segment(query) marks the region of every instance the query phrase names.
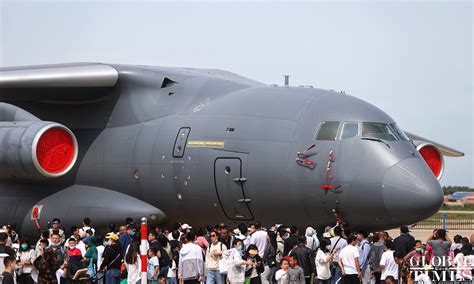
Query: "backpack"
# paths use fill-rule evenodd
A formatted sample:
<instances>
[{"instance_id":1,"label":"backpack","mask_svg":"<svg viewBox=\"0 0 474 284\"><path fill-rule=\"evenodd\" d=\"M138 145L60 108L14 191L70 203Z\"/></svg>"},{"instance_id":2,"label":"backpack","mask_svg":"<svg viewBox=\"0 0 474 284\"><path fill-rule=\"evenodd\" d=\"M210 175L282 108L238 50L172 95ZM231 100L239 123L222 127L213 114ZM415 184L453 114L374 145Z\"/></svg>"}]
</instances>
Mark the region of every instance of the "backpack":
<instances>
[{"instance_id":1,"label":"backpack","mask_svg":"<svg viewBox=\"0 0 474 284\"><path fill-rule=\"evenodd\" d=\"M159 259L159 266L160 268L169 267L171 266L171 260L168 254L165 249L161 248L160 247L160 251L161 257Z\"/></svg>"}]
</instances>

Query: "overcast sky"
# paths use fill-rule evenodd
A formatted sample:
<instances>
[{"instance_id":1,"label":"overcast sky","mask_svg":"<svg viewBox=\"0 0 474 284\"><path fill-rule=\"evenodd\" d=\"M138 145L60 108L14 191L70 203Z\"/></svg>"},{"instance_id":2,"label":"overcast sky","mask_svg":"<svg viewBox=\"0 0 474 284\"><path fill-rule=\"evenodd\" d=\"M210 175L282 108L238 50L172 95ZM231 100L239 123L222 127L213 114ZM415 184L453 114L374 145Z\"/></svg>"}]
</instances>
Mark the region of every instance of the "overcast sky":
<instances>
[{"instance_id":1,"label":"overcast sky","mask_svg":"<svg viewBox=\"0 0 474 284\"><path fill-rule=\"evenodd\" d=\"M465 152L467 156L460 158L446 158L446 170L441 181L442 185L466 185L474 187L473 54L473 5L471 1L457 2L406 2L309 2L303 3L273 2L181 2L97 1L81 2L0 0L0 66L6 66L71 62L100 62L225 69L267 83L283 84L282 74L291 74L291 85L313 85L321 88L341 90L374 104L392 116L403 129Z\"/></svg>"}]
</instances>

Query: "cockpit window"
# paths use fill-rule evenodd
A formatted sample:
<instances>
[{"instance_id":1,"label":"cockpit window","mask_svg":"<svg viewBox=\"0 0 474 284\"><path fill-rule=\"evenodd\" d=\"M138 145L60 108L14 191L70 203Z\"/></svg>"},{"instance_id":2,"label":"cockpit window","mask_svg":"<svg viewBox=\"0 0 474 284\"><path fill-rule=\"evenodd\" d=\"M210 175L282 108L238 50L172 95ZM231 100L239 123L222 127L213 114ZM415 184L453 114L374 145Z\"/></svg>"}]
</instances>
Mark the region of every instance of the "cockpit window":
<instances>
[{"instance_id":1,"label":"cockpit window","mask_svg":"<svg viewBox=\"0 0 474 284\"><path fill-rule=\"evenodd\" d=\"M315 140L323 140L334 141L336 138L339 125L339 121L323 121L320 126L316 135Z\"/></svg>"},{"instance_id":2,"label":"cockpit window","mask_svg":"<svg viewBox=\"0 0 474 284\"><path fill-rule=\"evenodd\" d=\"M404 141L408 141L410 140L408 136L399 128L397 124L393 123L394 124L390 124L390 125L394 131L397 135L400 140Z\"/></svg>"},{"instance_id":3,"label":"cockpit window","mask_svg":"<svg viewBox=\"0 0 474 284\"><path fill-rule=\"evenodd\" d=\"M395 141L399 139L397 137L391 129L389 125L382 123L367 122L363 122L362 138L363 137L380 139L388 141Z\"/></svg>"},{"instance_id":4,"label":"cockpit window","mask_svg":"<svg viewBox=\"0 0 474 284\"><path fill-rule=\"evenodd\" d=\"M358 123L354 122L345 122L342 128L341 139L345 139L357 136L358 134Z\"/></svg>"}]
</instances>

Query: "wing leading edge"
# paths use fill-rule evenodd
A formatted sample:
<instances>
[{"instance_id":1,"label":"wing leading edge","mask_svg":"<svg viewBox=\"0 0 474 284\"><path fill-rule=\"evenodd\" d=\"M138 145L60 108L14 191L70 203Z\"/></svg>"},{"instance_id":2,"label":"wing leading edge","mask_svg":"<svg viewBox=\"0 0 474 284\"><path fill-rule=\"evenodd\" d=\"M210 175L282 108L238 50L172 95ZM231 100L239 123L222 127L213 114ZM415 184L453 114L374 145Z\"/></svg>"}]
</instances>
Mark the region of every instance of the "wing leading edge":
<instances>
[{"instance_id":1,"label":"wing leading edge","mask_svg":"<svg viewBox=\"0 0 474 284\"><path fill-rule=\"evenodd\" d=\"M86 87L113 87L117 83L119 76L118 71L113 67L109 65L97 63L79 63L77 64L64 64L50 65L30 66L14 67L0 68L0 89L9 88L53 88Z\"/></svg>"},{"instance_id":2,"label":"wing leading edge","mask_svg":"<svg viewBox=\"0 0 474 284\"><path fill-rule=\"evenodd\" d=\"M425 138L415 134L408 132L405 131L405 133L410 139L415 140L425 141L431 143L436 146L439 150L444 156L455 157L460 157L464 156L464 153L460 151L454 149L443 145Z\"/></svg>"}]
</instances>

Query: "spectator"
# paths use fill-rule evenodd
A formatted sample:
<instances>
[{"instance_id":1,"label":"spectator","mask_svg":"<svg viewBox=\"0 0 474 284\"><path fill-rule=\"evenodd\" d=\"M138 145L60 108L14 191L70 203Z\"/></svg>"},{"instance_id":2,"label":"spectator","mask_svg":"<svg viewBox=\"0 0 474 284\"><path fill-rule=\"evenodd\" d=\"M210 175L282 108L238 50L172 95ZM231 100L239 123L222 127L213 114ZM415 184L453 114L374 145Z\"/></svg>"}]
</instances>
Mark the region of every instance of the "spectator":
<instances>
[{"instance_id":1,"label":"spectator","mask_svg":"<svg viewBox=\"0 0 474 284\"><path fill-rule=\"evenodd\" d=\"M361 268L359 258L360 257L358 248L356 247L357 241L357 236L351 235L347 238L348 245L343 248L342 249L339 255L338 262L340 269L341 267L342 279L342 283L347 284L360 283L359 277L361 276Z\"/></svg>"},{"instance_id":2,"label":"spectator","mask_svg":"<svg viewBox=\"0 0 474 284\"><path fill-rule=\"evenodd\" d=\"M250 236L248 228L245 223L240 223L238 227L241 234L244 246L247 247L249 243L250 239Z\"/></svg>"},{"instance_id":3,"label":"spectator","mask_svg":"<svg viewBox=\"0 0 474 284\"><path fill-rule=\"evenodd\" d=\"M112 233L108 233L105 238L108 242L108 246L105 249L103 255L103 260L101 265L100 270L106 270L106 284L119 284L120 280L121 272L120 274L121 259L122 249L121 245L117 243L119 238L116 234Z\"/></svg>"},{"instance_id":4,"label":"spectator","mask_svg":"<svg viewBox=\"0 0 474 284\"><path fill-rule=\"evenodd\" d=\"M220 273L219 268L219 262L223 257L227 250L227 246L218 240L218 236L216 230L210 234L211 239L211 243L208 248L206 252L205 259L205 263L207 271L206 284L214 284L212 283L221 284L224 282Z\"/></svg>"},{"instance_id":5,"label":"spectator","mask_svg":"<svg viewBox=\"0 0 474 284\"><path fill-rule=\"evenodd\" d=\"M33 284L33 280L31 274L33 267L33 263L36 258L36 254L34 249L31 246L27 238L22 238L20 241L18 255L19 262L17 264L19 268L19 272L17 284Z\"/></svg>"},{"instance_id":6,"label":"spectator","mask_svg":"<svg viewBox=\"0 0 474 284\"><path fill-rule=\"evenodd\" d=\"M385 249L385 236L384 232L378 232L378 233L374 235L374 240L373 238L374 243L372 244L371 251L369 258L369 268L374 278L375 284L380 284L381 282L380 260Z\"/></svg>"},{"instance_id":7,"label":"spectator","mask_svg":"<svg viewBox=\"0 0 474 284\"><path fill-rule=\"evenodd\" d=\"M180 228L182 233L185 234L189 232L191 232L189 231L193 228L191 226L185 223L186 224L183 224Z\"/></svg>"},{"instance_id":8,"label":"spectator","mask_svg":"<svg viewBox=\"0 0 474 284\"><path fill-rule=\"evenodd\" d=\"M287 256L292 249L297 245L298 241L298 229L296 226L292 226L290 229L290 235L285 239L285 243L283 255L286 256Z\"/></svg>"},{"instance_id":9,"label":"spectator","mask_svg":"<svg viewBox=\"0 0 474 284\"><path fill-rule=\"evenodd\" d=\"M67 256L63 246L61 244L61 238L58 232L58 230L54 230L51 236L51 246L50 244L51 249L56 256L56 263L59 268L57 272L56 271L57 282L59 283L61 278L65 277L67 276L64 270L67 268L67 263L65 263L65 260Z\"/></svg>"},{"instance_id":10,"label":"spectator","mask_svg":"<svg viewBox=\"0 0 474 284\"><path fill-rule=\"evenodd\" d=\"M286 238L288 233L286 229L283 225L278 228L278 234L276 238L277 245L276 252L276 262L279 263L283 259L284 253L285 242L284 242Z\"/></svg>"},{"instance_id":11,"label":"spectator","mask_svg":"<svg viewBox=\"0 0 474 284\"><path fill-rule=\"evenodd\" d=\"M384 283L389 284L396 284L397 282L397 280L392 276L390 275L386 277L384 281Z\"/></svg>"},{"instance_id":12,"label":"spectator","mask_svg":"<svg viewBox=\"0 0 474 284\"><path fill-rule=\"evenodd\" d=\"M76 272L80 271L84 266L82 261L83 257L81 250L77 248L77 244L76 239L72 238L71 237L68 241L67 259L66 264L67 262L67 271L69 275L69 276L75 279Z\"/></svg>"},{"instance_id":13,"label":"spectator","mask_svg":"<svg viewBox=\"0 0 474 284\"><path fill-rule=\"evenodd\" d=\"M455 256L461 249L463 245L462 243L462 239L463 239L461 235L455 235L453 238L453 243L451 245L450 250L450 254L453 254ZM454 252L457 250L457 251L455 254Z\"/></svg>"},{"instance_id":14,"label":"spectator","mask_svg":"<svg viewBox=\"0 0 474 284\"><path fill-rule=\"evenodd\" d=\"M124 261L126 269L127 269L127 283L130 284L138 284L141 280L141 260L139 244L138 243L134 243L129 249L125 257L125 261Z\"/></svg>"},{"instance_id":15,"label":"spectator","mask_svg":"<svg viewBox=\"0 0 474 284\"><path fill-rule=\"evenodd\" d=\"M339 254L342 249L346 246L347 246L347 242L346 240L342 238L342 229L340 226L336 226L333 231L335 236L330 239L331 243L331 253L335 251L336 249L340 250L334 253L333 261L331 271L331 279L330 284L334 284L340 279L342 275L341 273L341 269L338 263Z\"/></svg>"},{"instance_id":16,"label":"spectator","mask_svg":"<svg viewBox=\"0 0 474 284\"><path fill-rule=\"evenodd\" d=\"M91 234L89 235L95 235L95 229L91 227L91 219L89 218L84 218L83 221L83 225L80 230L87 233L87 231L91 230Z\"/></svg>"},{"instance_id":17,"label":"spectator","mask_svg":"<svg viewBox=\"0 0 474 284\"><path fill-rule=\"evenodd\" d=\"M243 245L242 240L236 238L233 242L233 245L231 249L227 251L228 257L228 264L227 277L230 283L234 284L243 284L245 281L245 269L247 262L242 259Z\"/></svg>"},{"instance_id":18,"label":"spectator","mask_svg":"<svg viewBox=\"0 0 474 284\"><path fill-rule=\"evenodd\" d=\"M268 234L267 241L265 246L265 250L262 258L264 266L264 271L261 275L261 279L262 283L267 284L270 280L275 271L276 263L276 249L277 245L276 240L276 235L274 231L269 231Z\"/></svg>"},{"instance_id":19,"label":"spectator","mask_svg":"<svg viewBox=\"0 0 474 284\"><path fill-rule=\"evenodd\" d=\"M311 277L315 269L314 267L315 265L314 261L311 258L312 252L306 245L307 240L306 236L299 236L298 239L298 243L297 247L292 250L290 254L290 256L296 256L299 266L303 269L304 275L304 277L306 284L310 284L311 280Z\"/></svg>"},{"instance_id":20,"label":"spectator","mask_svg":"<svg viewBox=\"0 0 474 284\"><path fill-rule=\"evenodd\" d=\"M46 230L41 232L40 238L36 244L35 251L37 256L39 256L41 254L40 249L40 242L43 240L45 240L47 244L46 246L48 246L50 245L49 236L49 230Z\"/></svg>"},{"instance_id":21,"label":"spectator","mask_svg":"<svg viewBox=\"0 0 474 284\"><path fill-rule=\"evenodd\" d=\"M399 236L393 240L394 250L401 253L404 256L411 251L412 251L415 245L415 241L414 237L409 234L409 230L407 226L401 226L400 229L400 236Z\"/></svg>"},{"instance_id":22,"label":"spectator","mask_svg":"<svg viewBox=\"0 0 474 284\"><path fill-rule=\"evenodd\" d=\"M14 271L16 266L16 262L14 257L10 256L8 256L4 258L3 261L5 268L4 272L2 274L3 279L2 280L2 284L14 284Z\"/></svg>"},{"instance_id":23,"label":"spectator","mask_svg":"<svg viewBox=\"0 0 474 284\"><path fill-rule=\"evenodd\" d=\"M180 236L180 232L176 230L171 233L173 238L174 239L169 240L169 244L170 244L171 251L175 250L175 252L177 248L180 247L180 242L179 240Z\"/></svg>"},{"instance_id":24,"label":"spectator","mask_svg":"<svg viewBox=\"0 0 474 284\"><path fill-rule=\"evenodd\" d=\"M19 242L20 238L16 231L16 224L11 224L8 226L9 232L9 237L13 245Z\"/></svg>"},{"instance_id":25,"label":"spectator","mask_svg":"<svg viewBox=\"0 0 474 284\"><path fill-rule=\"evenodd\" d=\"M393 243L391 240L387 240L386 239L385 244L386 251L382 254L379 267L381 272L381 281L384 281L387 277L388 276L392 276L395 278L393 279L398 279L398 266L394 258Z\"/></svg>"},{"instance_id":26,"label":"spectator","mask_svg":"<svg viewBox=\"0 0 474 284\"><path fill-rule=\"evenodd\" d=\"M289 257L289 260L290 268L288 272L288 279L289 283L296 284L305 284L304 272L302 268L298 265L298 260L295 255L291 257Z\"/></svg>"},{"instance_id":27,"label":"spectator","mask_svg":"<svg viewBox=\"0 0 474 284\"><path fill-rule=\"evenodd\" d=\"M395 261L400 269L400 277L401 283L413 283L414 281L413 277L412 276L412 271L411 267L410 260L406 260L402 253L400 252L395 251L393 254Z\"/></svg>"},{"instance_id":28,"label":"spectator","mask_svg":"<svg viewBox=\"0 0 474 284\"><path fill-rule=\"evenodd\" d=\"M339 249L336 249L332 252L330 252L331 247L330 245L330 241L328 238L324 238L320 241L320 245L316 255L315 261L316 269L316 275L315 284L329 284L331 276L330 266L333 262L333 258L335 253L339 251Z\"/></svg>"},{"instance_id":29,"label":"spectator","mask_svg":"<svg viewBox=\"0 0 474 284\"><path fill-rule=\"evenodd\" d=\"M70 232L71 230L71 235L68 240L71 238L72 238L76 239L77 243L80 239L80 231L78 227L76 226L72 226ZM68 246L68 242L65 242L64 246L66 247Z\"/></svg>"},{"instance_id":30,"label":"spectator","mask_svg":"<svg viewBox=\"0 0 474 284\"><path fill-rule=\"evenodd\" d=\"M181 249L179 255L178 276L179 280L184 282L186 284L197 284L204 280L204 273L203 258L202 249L198 245L194 244L195 236L193 232L188 232L185 237L186 242Z\"/></svg>"},{"instance_id":31,"label":"spectator","mask_svg":"<svg viewBox=\"0 0 474 284\"><path fill-rule=\"evenodd\" d=\"M230 232L230 228L226 226L227 227L222 228L220 233L219 240L222 244L223 244L228 248L230 248L232 245L234 239L234 235L233 237Z\"/></svg>"},{"instance_id":32,"label":"spectator","mask_svg":"<svg viewBox=\"0 0 474 284\"><path fill-rule=\"evenodd\" d=\"M289 283L288 275L289 271L289 263L288 259L282 259L280 264L280 268L275 274L275 279L278 284L284 284Z\"/></svg>"},{"instance_id":33,"label":"spectator","mask_svg":"<svg viewBox=\"0 0 474 284\"><path fill-rule=\"evenodd\" d=\"M472 276L472 270L474 267L474 261L472 245L470 243L463 245L460 251L455 257L452 264L456 265L456 281L472 281L473 277Z\"/></svg>"},{"instance_id":34,"label":"spectator","mask_svg":"<svg viewBox=\"0 0 474 284\"><path fill-rule=\"evenodd\" d=\"M97 250L97 256L96 269L97 271L95 279L96 278L97 278L99 282L99 284L102 284L103 282L103 276L104 276L102 271L99 271L100 266L101 267L103 259L103 254L105 250L105 246L104 243L106 244L102 236L98 234L97 239L97 245L98 243Z\"/></svg>"},{"instance_id":35,"label":"spectator","mask_svg":"<svg viewBox=\"0 0 474 284\"><path fill-rule=\"evenodd\" d=\"M430 263L433 266L437 269L444 267L447 263L446 259L447 259L450 247L452 242L444 229L437 229L427 240L427 244L432 247L432 259Z\"/></svg>"},{"instance_id":36,"label":"spectator","mask_svg":"<svg viewBox=\"0 0 474 284\"><path fill-rule=\"evenodd\" d=\"M198 228L196 229L197 239L197 244L202 248L204 253L208 249L209 245L209 241L206 239L204 231L202 228Z\"/></svg>"},{"instance_id":37,"label":"spectator","mask_svg":"<svg viewBox=\"0 0 474 284\"><path fill-rule=\"evenodd\" d=\"M56 254L51 247L47 247L42 249L39 258L38 256L34 262L35 267L38 271L38 284L51 284L58 283L58 279L56 275L56 272L60 267L56 259Z\"/></svg>"},{"instance_id":38,"label":"spectator","mask_svg":"<svg viewBox=\"0 0 474 284\"><path fill-rule=\"evenodd\" d=\"M159 277L163 278L167 278L168 271L171 265L170 254L171 256L171 247L167 238L163 235L159 235L157 238L160 245L160 248L158 252L159 264L160 268Z\"/></svg>"},{"instance_id":39,"label":"spectator","mask_svg":"<svg viewBox=\"0 0 474 284\"><path fill-rule=\"evenodd\" d=\"M158 252L161 248L161 246L159 242L158 243L157 234L155 231L150 231L148 235L149 248L152 249L152 248L157 250Z\"/></svg>"},{"instance_id":40,"label":"spectator","mask_svg":"<svg viewBox=\"0 0 474 284\"><path fill-rule=\"evenodd\" d=\"M268 242L268 235L266 231L262 230L262 226L260 222L257 222L252 225L251 226L253 232L249 240L249 245L253 244L257 246L259 257L261 258L262 262L262 267L263 271L258 275L261 275L261 282L266 284L267 282L268 284L268 278L270 273L270 269L268 265L266 265L263 261L265 254L265 249ZM226 230L222 230L223 233Z\"/></svg>"},{"instance_id":41,"label":"spectator","mask_svg":"<svg viewBox=\"0 0 474 284\"><path fill-rule=\"evenodd\" d=\"M315 229L311 227L307 227L305 232L306 240L306 245L311 251L316 252L316 251L320 244L319 245L319 240L317 236L317 233Z\"/></svg>"},{"instance_id":42,"label":"spectator","mask_svg":"<svg viewBox=\"0 0 474 284\"><path fill-rule=\"evenodd\" d=\"M11 247L6 245L7 243L8 238L8 234L4 232L0 233L0 253L5 253L9 255L11 257L15 258L15 252Z\"/></svg>"},{"instance_id":43,"label":"spectator","mask_svg":"<svg viewBox=\"0 0 474 284\"><path fill-rule=\"evenodd\" d=\"M126 251L128 247L132 242L137 230L135 225L133 223L128 225L126 233L120 236L119 241L121 246L121 250L124 252Z\"/></svg>"},{"instance_id":44,"label":"spectator","mask_svg":"<svg viewBox=\"0 0 474 284\"><path fill-rule=\"evenodd\" d=\"M157 256L158 250L154 248L148 250L148 254L147 273L147 278L149 283L158 283L159 269L159 260Z\"/></svg>"},{"instance_id":45,"label":"spectator","mask_svg":"<svg viewBox=\"0 0 474 284\"><path fill-rule=\"evenodd\" d=\"M415 248L410 252L406 255L405 254L404 260L406 260L413 266L418 266L418 267L422 266L422 257L424 254L423 244L422 244L421 240L415 240Z\"/></svg>"},{"instance_id":46,"label":"spectator","mask_svg":"<svg viewBox=\"0 0 474 284\"><path fill-rule=\"evenodd\" d=\"M177 253L174 249L173 251L172 249L170 257L171 265L166 278L166 284L177 284Z\"/></svg>"},{"instance_id":47,"label":"spectator","mask_svg":"<svg viewBox=\"0 0 474 284\"><path fill-rule=\"evenodd\" d=\"M50 239L54 233L58 234L60 238L59 244L64 243L66 239L65 234L61 226L60 220L58 218L54 218L52 221L52 226L49 230L49 233ZM57 229L57 233L56 231Z\"/></svg>"},{"instance_id":48,"label":"spectator","mask_svg":"<svg viewBox=\"0 0 474 284\"><path fill-rule=\"evenodd\" d=\"M96 264L98 259L97 242L95 236L90 236L85 239L84 240L85 245L87 246L87 250L82 261L84 262L85 266L81 271L76 272L74 279L78 279L79 275L83 274L87 274L89 277L93 277L96 273Z\"/></svg>"},{"instance_id":49,"label":"spectator","mask_svg":"<svg viewBox=\"0 0 474 284\"><path fill-rule=\"evenodd\" d=\"M256 244L250 244L248 247L246 252L243 256L243 260L247 262L245 276L250 279L250 284L258 284L262 283L261 279L260 274L264 272L264 268L263 264L262 259L259 254L258 248Z\"/></svg>"},{"instance_id":50,"label":"spectator","mask_svg":"<svg viewBox=\"0 0 474 284\"><path fill-rule=\"evenodd\" d=\"M121 237L126 234L127 230L127 226L122 225L122 226L119 227L119 229L118 236ZM113 233L116 233L112 231L110 231Z\"/></svg>"},{"instance_id":51,"label":"spectator","mask_svg":"<svg viewBox=\"0 0 474 284\"><path fill-rule=\"evenodd\" d=\"M371 248L371 247L367 239L368 235L368 233L364 231L359 231L357 235L359 253L360 257L359 259L361 268L361 280L363 284L368 284L370 281L370 269L368 268L369 264L369 259Z\"/></svg>"}]
</instances>

